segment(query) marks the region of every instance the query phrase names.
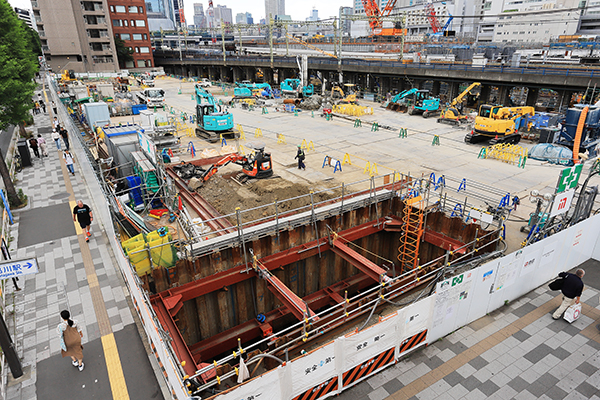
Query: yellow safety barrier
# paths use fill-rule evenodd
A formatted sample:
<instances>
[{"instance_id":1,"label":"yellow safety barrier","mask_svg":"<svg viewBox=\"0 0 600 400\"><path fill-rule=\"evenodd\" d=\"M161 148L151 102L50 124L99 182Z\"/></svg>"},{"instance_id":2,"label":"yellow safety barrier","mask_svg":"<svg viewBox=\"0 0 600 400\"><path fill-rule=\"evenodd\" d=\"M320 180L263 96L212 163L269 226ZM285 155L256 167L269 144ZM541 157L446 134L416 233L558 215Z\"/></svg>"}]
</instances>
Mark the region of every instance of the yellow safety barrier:
<instances>
[{"instance_id":1,"label":"yellow safety barrier","mask_svg":"<svg viewBox=\"0 0 600 400\"><path fill-rule=\"evenodd\" d=\"M340 104L338 105L334 105L332 111L335 113L347 115L351 116L360 117L364 115L373 115L373 107L360 106L351 104Z\"/></svg>"},{"instance_id":2,"label":"yellow safety barrier","mask_svg":"<svg viewBox=\"0 0 600 400\"><path fill-rule=\"evenodd\" d=\"M285 136L282 134L277 134L277 144L287 144L286 141Z\"/></svg>"},{"instance_id":3,"label":"yellow safety barrier","mask_svg":"<svg viewBox=\"0 0 600 400\"><path fill-rule=\"evenodd\" d=\"M343 165L349 164L347 165L352 165L351 158L350 160L350 155L349 153L345 153L342 164Z\"/></svg>"},{"instance_id":4,"label":"yellow safety barrier","mask_svg":"<svg viewBox=\"0 0 600 400\"><path fill-rule=\"evenodd\" d=\"M367 161L364 168L363 172L365 175L368 171L369 176L373 176L378 175L378 171L377 164L375 163L372 164L368 161Z\"/></svg>"},{"instance_id":5,"label":"yellow safety barrier","mask_svg":"<svg viewBox=\"0 0 600 400\"><path fill-rule=\"evenodd\" d=\"M237 124L237 126L234 130L235 132L236 130L238 134L239 132L239 139L242 140L246 140L243 128L241 124Z\"/></svg>"},{"instance_id":6,"label":"yellow safety barrier","mask_svg":"<svg viewBox=\"0 0 600 400\"><path fill-rule=\"evenodd\" d=\"M312 141L307 142L306 139L303 139L301 144L301 148L307 150L315 150L315 149L314 145Z\"/></svg>"},{"instance_id":7,"label":"yellow safety barrier","mask_svg":"<svg viewBox=\"0 0 600 400\"><path fill-rule=\"evenodd\" d=\"M481 150L479 157L482 158L496 159L506 163L521 165L528 156L528 149L522 146L511 144L502 143L491 146L489 146Z\"/></svg>"},{"instance_id":8,"label":"yellow safety barrier","mask_svg":"<svg viewBox=\"0 0 600 400\"><path fill-rule=\"evenodd\" d=\"M261 128L256 128L255 132L254 137L259 138L257 137L261 137L263 136Z\"/></svg>"}]
</instances>

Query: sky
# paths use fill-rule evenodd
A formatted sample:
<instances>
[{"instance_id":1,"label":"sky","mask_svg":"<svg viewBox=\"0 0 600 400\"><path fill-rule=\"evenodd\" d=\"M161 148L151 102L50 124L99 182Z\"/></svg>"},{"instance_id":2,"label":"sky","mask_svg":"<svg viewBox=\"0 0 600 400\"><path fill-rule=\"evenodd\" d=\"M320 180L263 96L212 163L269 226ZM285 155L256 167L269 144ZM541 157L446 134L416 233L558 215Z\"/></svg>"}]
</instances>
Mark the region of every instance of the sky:
<instances>
[{"instance_id":1,"label":"sky","mask_svg":"<svg viewBox=\"0 0 600 400\"><path fill-rule=\"evenodd\" d=\"M345 6L352 7L353 0L329 0L325 1L307 0L286 0L286 14L291 16L293 20L304 20L309 17L312 9L316 7L320 19L325 19L339 14L339 6ZM255 23L265 16L265 11L264 0L213 0L214 6L219 5L224 5L232 9L234 21L236 14L246 12L251 12ZM193 23L193 3L199 3L203 4L205 12L208 6L208 0L184 0L185 12L186 19L189 23ZM31 9L31 4L29 0L8 0L13 7Z\"/></svg>"}]
</instances>

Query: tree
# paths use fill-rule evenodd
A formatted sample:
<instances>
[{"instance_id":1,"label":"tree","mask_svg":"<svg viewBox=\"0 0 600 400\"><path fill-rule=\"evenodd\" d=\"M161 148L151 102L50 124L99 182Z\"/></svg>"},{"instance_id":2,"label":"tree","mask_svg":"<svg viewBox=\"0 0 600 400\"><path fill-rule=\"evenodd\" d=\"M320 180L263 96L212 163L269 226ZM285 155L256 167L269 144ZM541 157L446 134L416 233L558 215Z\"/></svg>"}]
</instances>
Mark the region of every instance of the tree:
<instances>
[{"instance_id":1,"label":"tree","mask_svg":"<svg viewBox=\"0 0 600 400\"><path fill-rule=\"evenodd\" d=\"M117 36L115 36L115 41L116 51L119 63L122 69L126 67L126 63L134 60L132 55L134 50L125 45L125 42Z\"/></svg>"},{"instance_id":2,"label":"tree","mask_svg":"<svg viewBox=\"0 0 600 400\"><path fill-rule=\"evenodd\" d=\"M33 79L38 69L37 55L32 51L33 47L30 34L26 30L7 0L0 0L0 130L4 130L10 125L18 125L26 118L32 106L32 97L36 84ZM0 154L0 171L11 205L21 205L10 177L2 154Z\"/></svg>"}]
</instances>

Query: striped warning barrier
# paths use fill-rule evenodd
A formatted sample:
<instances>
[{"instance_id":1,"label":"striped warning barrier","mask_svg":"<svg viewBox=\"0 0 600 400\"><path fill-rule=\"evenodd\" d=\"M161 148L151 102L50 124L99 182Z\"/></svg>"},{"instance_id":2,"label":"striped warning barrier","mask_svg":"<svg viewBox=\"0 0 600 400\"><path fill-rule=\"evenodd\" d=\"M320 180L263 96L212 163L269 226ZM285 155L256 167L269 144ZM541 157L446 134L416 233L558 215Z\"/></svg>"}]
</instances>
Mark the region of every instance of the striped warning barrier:
<instances>
[{"instance_id":1,"label":"striped warning barrier","mask_svg":"<svg viewBox=\"0 0 600 400\"><path fill-rule=\"evenodd\" d=\"M400 345L399 350L399 354L401 354L414 348L425 341L427 334L428 330L427 329L410 337L404 340Z\"/></svg>"},{"instance_id":2,"label":"striped warning barrier","mask_svg":"<svg viewBox=\"0 0 600 400\"><path fill-rule=\"evenodd\" d=\"M338 377L336 376L329 379L321 384L309 389L303 393L293 398L293 400L316 400L332 392L337 391L338 387Z\"/></svg>"},{"instance_id":3,"label":"striped warning barrier","mask_svg":"<svg viewBox=\"0 0 600 400\"><path fill-rule=\"evenodd\" d=\"M368 360L344 373L343 374L343 387L349 386L361 379L368 376L375 371L393 362L394 362L394 356L395 348L391 348Z\"/></svg>"}]
</instances>

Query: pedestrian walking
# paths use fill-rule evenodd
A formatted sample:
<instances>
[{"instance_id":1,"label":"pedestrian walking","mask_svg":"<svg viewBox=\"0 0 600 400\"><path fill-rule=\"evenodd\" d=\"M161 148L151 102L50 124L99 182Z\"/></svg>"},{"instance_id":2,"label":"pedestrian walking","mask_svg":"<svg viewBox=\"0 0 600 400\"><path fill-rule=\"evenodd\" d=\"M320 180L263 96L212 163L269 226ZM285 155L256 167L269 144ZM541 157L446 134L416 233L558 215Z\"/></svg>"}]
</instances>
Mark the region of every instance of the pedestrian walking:
<instances>
[{"instance_id":1,"label":"pedestrian walking","mask_svg":"<svg viewBox=\"0 0 600 400\"><path fill-rule=\"evenodd\" d=\"M37 142L40 149L41 154L43 157L47 157L48 155L47 148L47 144L45 140L42 136L41 134L38 134Z\"/></svg>"},{"instance_id":2,"label":"pedestrian walking","mask_svg":"<svg viewBox=\"0 0 600 400\"><path fill-rule=\"evenodd\" d=\"M40 106L39 102L36 101L34 107L34 114L36 114L36 115L40 113Z\"/></svg>"},{"instance_id":3,"label":"pedestrian walking","mask_svg":"<svg viewBox=\"0 0 600 400\"><path fill-rule=\"evenodd\" d=\"M53 122L54 130L55 128L58 132L59 126L59 122L56 116L55 115Z\"/></svg>"},{"instance_id":4,"label":"pedestrian walking","mask_svg":"<svg viewBox=\"0 0 600 400\"><path fill-rule=\"evenodd\" d=\"M60 135L62 138L65 144L66 149L69 150L70 148L69 144L68 131L64 128L60 130Z\"/></svg>"},{"instance_id":5,"label":"pedestrian walking","mask_svg":"<svg viewBox=\"0 0 600 400\"><path fill-rule=\"evenodd\" d=\"M84 368L82 347L81 340L83 336L83 332L77 321L70 319L70 312L67 310L62 310L60 314L63 320L57 327L57 332L60 338L61 353L63 358L67 356L71 357L73 366L78 367L79 371L83 371Z\"/></svg>"},{"instance_id":6,"label":"pedestrian walking","mask_svg":"<svg viewBox=\"0 0 600 400\"><path fill-rule=\"evenodd\" d=\"M52 138L55 142L57 149L57 150L61 150L60 135L56 130L54 128L51 136Z\"/></svg>"},{"instance_id":7,"label":"pedestrian walking","mask_svg":"<svg viewBox=\"0 0 600 400\"><path fill-rule=\"evenodd\" d=\"M46 106L43 100L40 100L39 104L43 111L43 113L46 113Z\"/></svg>"},{"instance_id":8,"label":"pedestrian walking","mask_svg":"<svg viewBox=\"0 0 600 400\"><path fill-rule=\"evenodd\" d=\"M582 269L578 269L575 274L564 272L559 273L559 277L563 278L563 281L561 291L563 295L561 304L551 317L556 320L560 319L567 308L574 304L579 304L584 285L582 279L586 272Z\"/></svg>"},{"instance_id":9,"label":"pedestrian walking","mask_svg":"<svg viewBox=\"0 0 600 400\"><path fill-rule=\"evenodd\" d=\"M298 148L297 153L295 159L299 160L298 161L298 169L306 170L305 169L305 165L304 163L305 155L304 151L301 146L302 145L298 145Z\"/></svg>"},{"instance_id":10,"label":"pedestrian walking","mask_svg":"<svg viewBox=\"0 0 600 400\"><path fill-rule=\"evenodd\" d=\"M38 143L36 138L33 137L29 139L29 143L30 147L34 153L36 157L40 158L40 154L38 148Z\"/></svg>"},{"instance_id":11,"label":"pedestrian walking","mask_svg":"<svg viewBox=\"0 0 600 400\"><path fill-rule=\"evenodd\" d=\"M53 111L53 113L56 117L57 113L57 107L54 101L52 101L51 104Z\"/></svg>"},{"instance_id":12,"label":"pedestrian walking","mask_svg":"<svg viewBox=\"0 0 600 400\"><path fill-rule=\"evenodd\" d=\"M78 200L76 205L73 210L73 220L79 222L80 226L85 232L85 238L86 242L89 242L89 237L91 236L90 229L91 222L93 221L93 216L90 207L85 204L80 200Z\"/></svg>"},{"instance_id":13,"label":"pedestrian walking","mask_svg":"<svg viewBox=\"0 0 600 400\"><path fill-rule=\"evenodd\" d=\"M70 150L64 150L63 155L67 168L72 175L75 175L73 162L74 164L73 158L69 151Z\"/></svg>"}]
</instances>

